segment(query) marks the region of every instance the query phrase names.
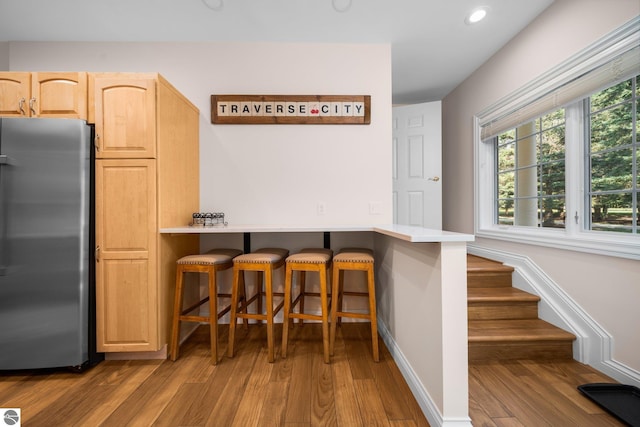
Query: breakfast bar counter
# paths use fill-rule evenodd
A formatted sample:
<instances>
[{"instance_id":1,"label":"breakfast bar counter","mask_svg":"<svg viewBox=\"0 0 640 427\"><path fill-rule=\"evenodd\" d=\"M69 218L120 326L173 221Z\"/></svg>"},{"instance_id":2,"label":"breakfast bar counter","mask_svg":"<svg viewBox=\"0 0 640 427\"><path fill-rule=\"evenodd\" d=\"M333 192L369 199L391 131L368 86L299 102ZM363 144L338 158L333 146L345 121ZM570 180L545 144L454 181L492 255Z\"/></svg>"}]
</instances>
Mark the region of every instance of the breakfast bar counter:
<instances>
[{"instance_id":1,"label":"breakfast bar counter","mask_svg":"<svg viewBox=\"0 0 640 427\"><path fill-rule=\"evenodd\" d=\"M340 249L336 241L350 245L350 236L365 237L374 251L377 310L379 333L400 369L431 425L471 426L468 410L467 284L466 269L467 242L475 240L473 235L402 225L242 225L181 227L160 229L165 238L177 238L181 235L209 235L209 239L223 239L225 234L244 234L245 249L250 248L252 239L263 233L276 237L282 233L300 234L301 238L310 234L323 233L325 247ZM260 244L268 241L261 237Z\"/></svg>"}]
</instances>

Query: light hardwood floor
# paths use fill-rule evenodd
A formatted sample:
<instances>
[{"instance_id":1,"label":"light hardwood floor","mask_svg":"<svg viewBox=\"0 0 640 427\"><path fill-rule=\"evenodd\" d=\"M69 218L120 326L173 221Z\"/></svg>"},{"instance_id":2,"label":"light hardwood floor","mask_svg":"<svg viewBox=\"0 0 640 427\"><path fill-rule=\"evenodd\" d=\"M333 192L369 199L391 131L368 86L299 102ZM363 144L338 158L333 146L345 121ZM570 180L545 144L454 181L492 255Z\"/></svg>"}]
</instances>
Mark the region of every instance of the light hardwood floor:
<instances>
[{"instance_id":1,"label":"light hardwood floor","mask_svg":"<svg viewBox=\"0 0 640 427\"><path fill-rule=\"evenodd\" d=\"M334 356L330 365L323 364L320 326L307 324L291 329L288 357L271 364L267 362L265 327L251 326L247 334L241 326L238 330L236 355L232 360L223 355L217 367L209 363L208 329L204 325L182 346L178 361L106 361L81 374L62 371L0 373L0 407L21 407L24 426L296 426L428 426L427 421L381 340L379 364L372 361L367 323L348 323L339 329ZM578 393L577 384L609 380L590 368L572 361L538 363L521 361L504 364L474 364L470 366L470 413L474 426L618 426L622 425ZM226 328L221 326L221 344L226 338ZM227 347L222 344L221 355Z\"/></svg>"}]
</instances>

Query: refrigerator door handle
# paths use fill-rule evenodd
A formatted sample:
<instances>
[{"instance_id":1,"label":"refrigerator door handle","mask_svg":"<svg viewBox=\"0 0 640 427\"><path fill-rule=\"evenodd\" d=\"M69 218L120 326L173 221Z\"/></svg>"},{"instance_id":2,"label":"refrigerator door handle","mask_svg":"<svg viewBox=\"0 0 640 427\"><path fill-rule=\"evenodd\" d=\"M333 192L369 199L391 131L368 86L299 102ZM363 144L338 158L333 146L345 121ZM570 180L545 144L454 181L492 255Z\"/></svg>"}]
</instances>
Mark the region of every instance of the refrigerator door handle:
<instances>
[{"instance_id":1,"label":"refrigerator door handle","mask_svg":"<svg viewBox=\"0 0 640 427\"><path fill-rule=\"evenodd\" d=\"M6 268L4 265L4 255L5 251L4 244L4 224L0 224L0 276L6 275ZM0 165L8 164L8 155L0 155ZM2 204L1 200L2 192L2 187L0 187L0 209L2 209ZM6 214L2 211L2 218L6 218ZM2 185L2 178L0 175L0 185Z\"/></svg>"}]
</instances>

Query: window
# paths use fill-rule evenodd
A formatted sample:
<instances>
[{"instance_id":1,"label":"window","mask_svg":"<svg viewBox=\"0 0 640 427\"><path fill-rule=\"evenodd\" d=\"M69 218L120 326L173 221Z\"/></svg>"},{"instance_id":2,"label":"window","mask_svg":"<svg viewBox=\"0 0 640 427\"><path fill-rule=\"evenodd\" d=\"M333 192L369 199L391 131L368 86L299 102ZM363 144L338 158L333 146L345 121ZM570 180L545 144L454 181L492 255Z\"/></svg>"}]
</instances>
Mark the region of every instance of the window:
<instances>
[{"instance_id":1,"label":"window","mask_svg":"<svg viewBox=\"0 0 640 427\"><path fill-rule=\"evenodd\" d=\"M640 151L638 114L640 110L640 47L637 42L640 35L640 16L593 45L476 116L475 173L475 231L477 236L631 258L640 260Z\"/></svg>"},{"instance_id":2,"label":"window","mask_svg":"<svg viewBox=\"0 0 640 427\"><path fill-rule=\"evenodd\" d=\"M638 234L638 193L640 185L638 158L638 110L640 106L639 86L640 76L635 77L596 93L584 102L588 126L588 150L586 182L586 206L590 212L590 221L587 225L588 229L595 230Z\"/></svg>"},{"instance_id":3,"label":"window","mask_svg":"<svg viewBox=\"0 0 640 427\"><path fill-rule=\"evenodd\" d=\"M551 227L564 228L565 206L565 128L564 109L560 109L537 118L500 134L494 138L497 154L496 159L498 163L496 169L497 177L496 224L541 227Z\"/></svg>"}]
</instances>

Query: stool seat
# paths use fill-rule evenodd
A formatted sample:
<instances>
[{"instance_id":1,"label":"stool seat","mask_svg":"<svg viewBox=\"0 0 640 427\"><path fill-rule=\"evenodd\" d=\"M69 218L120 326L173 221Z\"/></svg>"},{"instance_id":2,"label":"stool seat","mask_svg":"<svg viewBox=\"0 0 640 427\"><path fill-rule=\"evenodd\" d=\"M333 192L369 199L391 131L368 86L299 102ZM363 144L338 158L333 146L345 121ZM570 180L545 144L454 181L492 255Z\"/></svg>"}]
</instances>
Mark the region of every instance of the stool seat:
<instances>
[{"instance_id":1,"label":"stool seat","mask_svg":"<svg viewBox=\"0 0 640 427\"><path fill-rule=\"evenodd\" d=\"M297 253L289 256L286 260L287 263L302 263L323 264L331 260L333 252L332 250L323 248L314 249L310 248L306 248Z\"/></svg>"},{"instance_id":2,"label":"stool seat","mask_svg":"<svg viewBox=\"0 0 640 427\"><path fill-rule=\"evenodd\" d=\"M374 263L373 251L369 249L363 248L348 248L338 251L340 252L334 256L334 261L341 262L355 262Z\"/></svg>"},{"instance_id":3,"label":"stool seat","mask_svg":"<svg viewBox=\"0 0 640 427\"><path fill-rule=\"evenodd\" d=\"M230 316L228 357L234 357L235 330L237 318L257 320L261 322L266 320L267 324L268 358L269 362L273 362L275 358L274 343L274 317L283 306L284 301L274 307L273 300L273 295L284 295L273 292L273 271L285 265L285 259L289 254L288 249L278 248L262 248L247 254L241 255L233 259L233 271L234 269ZM244 289L245 280L244 276L246 271L257 271L257 280L255 294L250 298L245 300L244 304L238 311L238 301L240 289ZM248 313L247 306L255 301L257 305L257 313ZM262 314L262 298L264 294L266 302L266 313Z\"/></svg>"},{"instance_id":4,"label":"stool seat","mask_svg":"<svg viewBox=\"0 0 640 427\"><path fill-rule=\"evenodd\" d=\"M200 264L207 265L220 264L231 261L233 258L242 254L242 250L230 249L214 249L204 254L192 255L184 256L177 261L177 264Z\"/></svg>"},{"instance_id":5,"label":"stool seat","mask_svg":"<svg viewBox=\"0 0 640 427\"><path fill-rule=\"evenodd\" d=\"M211 352L211 359L213 364L217 364L218 319L230 310L230 305L218 312L217 298L231 298L231 294L222 294L218 292L217 273L233 266L233 258L242 254L242 250L232 249L214 249L204 254L197 254L184 256L177 260L176 284L170 355L171 359L175 361L178 357L179 345L180 321L195 322L208 322L210 326ZM184 273L203 273L208 274L208 283L209 295L186 308L183 308L184 288ZM190 314L195 310L209 301L209 315ZM240 299L243 306L247 303L242 289Z\"/></svg>"},{"instance_id":6,"label":"stool seat","mask_svg":"<svg viewBox=\"0 0 640 427\"><path fill-rule=\"evenodd\" d=\"M263 248L253 252L239 256L234 259L234 263L276 263L286 258L289 252L288 250L280 248Z\"/></svg>"},{"instance_id":7,"label":"stool seat","mask_svg":"<svg viewBox=\"0 0 640 427\"><path fill-rule=\"evenodd\" d=\"M304 319L322 321L324 357L324 363L330 363L329 334L328 277L332 276L330 272L332 261L333 251L325 248L306 248L286 258L285 290L284 299L282 346L282 358L286 357L287 353L289 324L291 318L297 318L302 323ZM308 296L320 297L321 311L320 315L305 313L304 309L305 299ZM306 287L306 272L317 272L319 276L319 292L307 292ZM299 294L292 302L293 272L298 272ZM300 311L296 314L293 310L297 304Z\"/></svg>"}]
</instances>

